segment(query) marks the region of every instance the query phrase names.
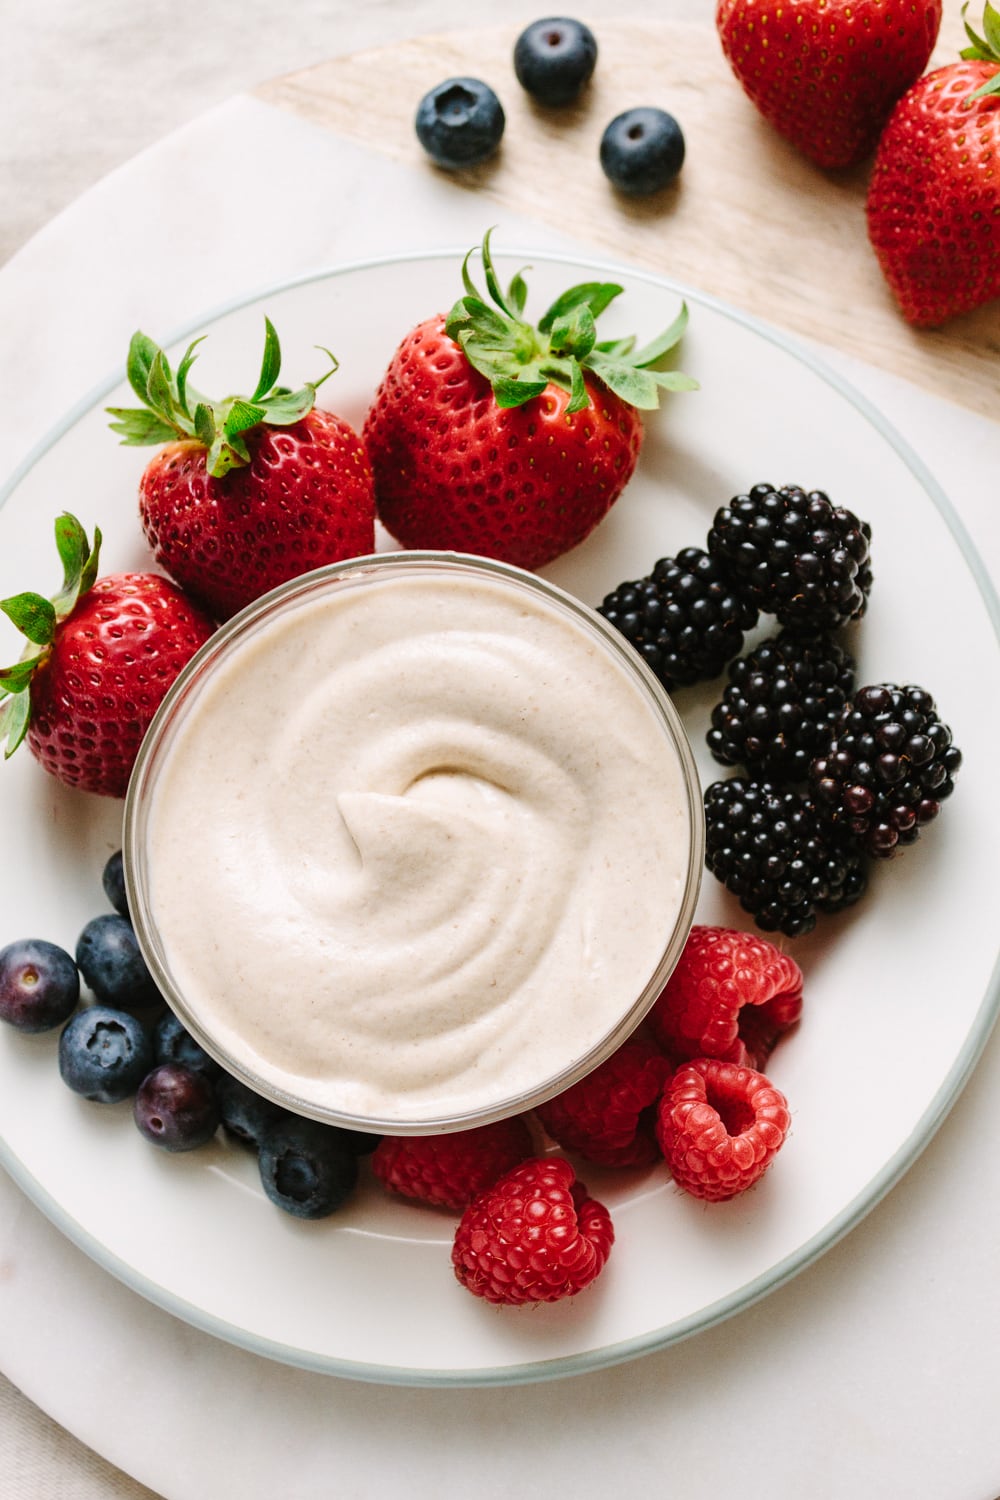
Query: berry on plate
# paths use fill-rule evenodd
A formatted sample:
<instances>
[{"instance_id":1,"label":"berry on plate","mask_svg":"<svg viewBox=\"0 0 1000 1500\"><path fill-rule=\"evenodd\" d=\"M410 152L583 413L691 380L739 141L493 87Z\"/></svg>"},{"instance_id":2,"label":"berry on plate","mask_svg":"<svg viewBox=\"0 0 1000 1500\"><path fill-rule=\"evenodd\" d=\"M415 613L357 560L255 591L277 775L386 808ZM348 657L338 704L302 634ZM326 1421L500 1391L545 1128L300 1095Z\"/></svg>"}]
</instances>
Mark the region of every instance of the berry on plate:
<instances>
[{"instance_id":1,"label":"berry on plate","mask_svg":"<svg viewBox=\"0 0 1000 1500\"><path fill-rule=\"evenodd\" d=\"M695 926L669 980L649 1013L648 1022L657 1041L675 1062L707 1057L762 1068L779 1036L799 1020L802 1008L802 973L797 963L764 938L748 932L718 927Z\"/></svg>"},{"instance_id":2,"label":"berry on plate","mask_svg":"<svg viewBox=\"0 0 1000 1500\"><path fill-rule=\"evenodd\" d=\"M694 1196L711 1202L725 1201L743 1192L759 1181L785 1140L791 1121L785 1096L761 1073L750 1068L711 1059L696 1059L680 1068L666 1087L659 1106L657 1129L661 1149L677 1185Z\"/></svg>"},{"instance_id":3,"label":"berry on plate","mask_svg":"<svg viewBox=\"0 0 1000 1500\"><path fill-rule=\"evenodd\" d=\"M527 290L520 272L503 291L494 270L488 232L481 247L490 307L470 279L468 255L462 269L465 292L447 317L430 317L407 335L391 360L365 421L364 436L372 466L379 519L405 548L455 550L488 556L533 570L583 541L610 509L634 471L642 438L641 411L657 407L661 391L692 390L696 382L676 371L655 368L680 341L687 319L685 307L668 330L639 350L630 339L598 342L594 321L623 288L612 283L585 283L563 292L534 327L523 319Z\"/></svg>"},{"instance_id":4,"label":"berry on plate","mask_svg":"<svg viewBox=\"0 0 1000 1500\"><path fill-rule=\"evenodd\" d=\"M691 547L657 561L651 575L634 582L624 582L606 596L598 609L634 646L661 683L671 692L674 688L717 677L726 665L744 646L744 634L758 623L758 610L731 585L725 569L703 549Z\"/></svg>"},{"instance_id":5,"label":"berry on plate","mask_svg":"<svg viewBox=\"0 0 1000 1500\"><path fill-rule=\"evenodd\" d=\"M738 777L710 784L705 793L706 831L706 867L733 894L761 930L798 937L815 929L817 913L835 913L855 904L867 890L869 859L850 830L836 826L817 802L796 790Z\"/></svg>"},{"instance_id":6,"label":"berry on plate","mask_svg":"<svg viewBox=\"0 0 1000 1500\"><path fill-rule=\"evenodd\" d=\"M85 982L101 1002L119 1009L140 1009L157 1004L162 998L149 971L130 921L116 913L100 915L87 923L81 932L76 945L76 962Z\"/></svg>"},{"instance_id":7,"label":"berry on plate","mask_svg":"<svg viewBox=\"0 0 1000 1500\"><path fill-rule=\"evenodd\" d=\"M834 827L849 835L874 858L889 858L900 848L915 842L922 828L939 814L941 802L951 795L962 758L960 749L953 744L951 730L940 720L932 696L920 686L885 683L862 687L844 709L823 751L810 766L810 781L817 806Z\"/></svg>"},{"instance_id":8,"label":"berry on plate","mask_svg":"<svg viewBox=\"0 0 1000 1500\"><path fill-rule=\"evenodd\" d=\"M785 138L823 168L841 168L861 161L873 150L895 102L924 70L937 37L942 15L942 0L717 0L716 25L722 48L737 80L763 117Z\"/></svg>"},{"instance_id":9,"label":"berry on plate","mask_svg":"<svg viewBox=\"0 0 1000 1500\"><path fill-rule=\"evenodd\" d=\"M220 1123L219 1106L210 1080L202 1073L177 1063L161 1063L148 1073L139 1086L133 1105L134 1122L147 1140L170 1152L182 1152L198 1148L213 1138Z\"/></svg>"},{"instance_id":10,"label":"berry on plate","mask_svg":"<svg viewBox=\"0 0 1000 1500\"><path fill-rule=\"evenodd\" d=\"M266 1133L280 1122L293 1118L290 1112L260 1095L231 1075L223 1072L214 1082L224 1131L230 1137L256 1152Z\"/></svg>"},{"instance_id":11,"label":"berry on plate","mask_svg":"<svg viewBox=\"0 0 1000 1500\"><path fill-rule=\"evenodd\" d=\"M152 573L97 574L101 536L97 530L92 549L79 520L66 513L55 521L56 546L65 571L61 591L51 600L29 592L0 601L0 607L29 641L19 663L0 671L0 744L5 740L9 757L25 737L32 753L49 772L69 787L123 798L138 748L157 707L183 666L214 631L213 621L166 578Z\"/></svg>"},{"instance_id":12,"label":"berry on plate","mask_svg":"<svg viewBox=\"0 0 1000 1500\"><path fill-rule=\"evenodd\" d=\"M635 107L616 116L608 125L602 135L599 150L600 167L612 185L622 192L634 196L647 196L669 185L679 174L685 158L685 141L680 125L672 115L656 107Z\"/></svg>"},{"instance_id":13,"label":"berry on plate","mask_svg":"<svg viewBox=\"0 0 1000 1500\"><path fill-rule=\"evenodd\" d=\"M590 1197L568 1161L558 1157L532 1158L509 1172L468 1207L459 1224L451 1253L457 1280L471 1292L491 1303L511 1305L554 1301L574 1295L592 1283L605 1266L615 1236L608 1209Z\"/></svg>"},{"instance_id":14,"label":"berry on plate","mask_svg":"<svg viewBox=\"0 0 1000 1500\"><path fill-rule=\"evenodd\" d=\"M0 950L0 1020L24 1032L39 1032L49 1030L64 1023L76 1008L80 991L79 971L71 955L57 945L47 941L29 939L12 942Z\"/></svg>"},{"instance_id":15,"label":"berry on plate","mask_svg":"<svg viewBox=\"0 0 1000 1500\"><path fill-rule=\"evenodd\" d=\"M715 759L725 765L741 765L761 779L781 784L805 781L811 762L850 697L854 687L855 665L853 658L828 635L782 631L731 664L722 700L714 707L706 743Z\"/></svg>"},{"instance_id":16,"label":"berry on plate","mask_svg":"<svg viewBox=\"0 0 1000 1500\"><path fill-rule=\"evenodd\" d=\"M159 449L143 472L139 494L139 510L144 533L161 568L218 619L224 619L275 586L316 567L374 551L374 519L370 473L361 440L342 418L315 406L316 389L336 368L336 360L321 378L293 392L277 385L281 356L277 334L267 318L261 371L253 394L212 401L191 387L189 377L199 339L191 343L174 372L161 348L139 331L132 337L127 364L128 380L142 408L108 408L124 445L157 445Z\"/></svg>"},{"instance_id":17,"label":"berry on plate","mask_svg":"<svg viewBox=\"0 0 1000 1500\"><path fill-rule=\"evenodd\" d=\"M375 1176L389 1191L424 1202L461 1210L520 1162L531 1156L534 1148L530 1131L523 1117L518 1116L479 1127L436 1136L384 1136L372 1154L372 1168Z\"/></svg>"},{"instance_id":18,"label":"berry on plate","mask_svg":"<svg viewBox=\"0 0 1000 1500\"><path fill-rule=\"evenodd\" d=\"M356 1186L358 1171L357 1160L348 1132L293 1115L285 1115L263 1133L258 1144L258 1163L262 1185L267 1196L274 1204L295 1217L311 1220L326 1217L342 1205Z\"/></svg>"},{"instance_id":19,"label":"berry on plate","mask_svg":"<svg viewBox=\"0 0 1000 1500\"><path fill-rule=\"evenodd\" d=\"M547 1102L536 1107L535 1113L548 1134L563 1148L599 1165L620 1167L643 1166L659 1158L654 1129L654 1109L670 1071L670 1062L650 1042L634 1036L581 1080Z\"/></svg>"},{"instance_id":20,"label":"berry on plate","mask_svg":"<svg viewBox=\"0 0 1000 1500\"><path fill-rule=\"evenodd\" d=\"M221 1076L222 1068L200 1045L191 1035L172 1011L166 1010L157 1022L153 1033L154 1051L157 1064L175 1064L213 1080Z\"/></svg>"},{"instance_id":21,"label":"berry on plate","mask_svg":"<svg viewBox=\"0 0 1000 1500\"><path fill-rule=\"evenodd\" d=\"M453 77L445 80L426 93L419 103L415 120L415 130L420 143L436 165L450 171L473 166L493 157L499 146L505 129L505 116L501 103L492 88L481 80L469 77Z\"/></svg>"},{"instance_id":22,"label":"berry on plate","mask_svg":"<svg viewBox=\"0 0 1000 1500\"><path fill-rule=\"evenodd\" d=\"M871 528L848 509L834 505L824 491L805 491L797 485L774 486L761 482L718 509L708 536L708 550L727 572L735 588L762 613L774 615L782 625L805 631L831 631L863 616L872 584L870 553Z\"/></svg>"},{"instance_id":23,"label":"berry on plate","mask_svg":"<svg viewBox=\"0 0 1000 1500\"><path fill-rule=\"evenodd\" d=\"M118 1103L133 1095L154 1064L152 1041L144 1024L128 1012L100 1004L78 1011L68 1022L60 1035L58 1053L59 1074L70 1089L91 1101L106 1103Z\"/></svg>"},{"instance_id":24,"label":"berry on plate","mask_svg":"<svg viewBox=\"0 0 1000 1500\"><path fill-rule=\"evenodd\" d=\"M105 895L116 912L128 919L129 913L124 871L123 854L120 848L109 857L102 871L102 885Z\"/></svg>"},{"instance_id":25,"label":"berry on plate","mask_svg":"<svg viewBox=\"0 0 1000 1500\"><path fill-rule=\"evenodd\" d=\"M593 32L582 22L565 16L536 20L521 32L515 45L513 59L515 74L520 84L538 103L548 106L562 107L575 101L593 74L597 60L598 48Z\"/></svg>"},{"instance_id":26,"label":"berry on plate","mask_svg":"<svg viewBox=\"0 0 1000 1500\"><path fill-rule=\"evenodd\" d=\"M899 101L880 140L869 186L866 209L869 238L883 273L906 321L918 326L935 326L1000 296L1000 178L995 167L1000 153L1000 12L986 4L983 39L967 27L972 45L963 51L962 60L937 69L920 79Z\"/></svg>"}]
</instances>

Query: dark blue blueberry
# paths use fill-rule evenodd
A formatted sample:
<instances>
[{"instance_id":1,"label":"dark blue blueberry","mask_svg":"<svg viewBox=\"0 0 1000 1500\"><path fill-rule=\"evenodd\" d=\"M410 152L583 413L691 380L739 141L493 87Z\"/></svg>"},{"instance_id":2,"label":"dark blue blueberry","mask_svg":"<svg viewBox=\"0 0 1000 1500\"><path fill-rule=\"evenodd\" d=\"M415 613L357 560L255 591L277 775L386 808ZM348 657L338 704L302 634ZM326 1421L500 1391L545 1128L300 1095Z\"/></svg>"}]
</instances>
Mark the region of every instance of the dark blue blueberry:
<instances>
[{"instance_id":1,"label":"dark blue blueberry","mask_svg":"<svg viewBox=\"0 0 1000 1500\"><path fill-rule=\"evenodd\" d=\"M685 154L684 137L676 120L662 109L640 106L620 114L607 126L600 143L600 162L605 175L616 188L631 195L646 195L658 191L674 180L681 170Z\"/></svg>"},{"instance_id":2,"label":"dark blue blueberry","mask_svg":"<svg viewBox=\"0 0 1000 1500\"><path fill-rule=\"evenodd\" d=\"M102 883L104 891L110 903L119 914L127 918L129 914L125 885L122 850L119 850L108 859L102 874Z\"/></svg>"},{"instance_id":3,"label":"dark blue blueberry","mask_svg":"<svg viewBox=\"0 0 1000 1500\"><path fill-rule=\"evenodd\" d=\"M91 920L82 931L77 944L76 961L86 983L101 1003L125 1009L143 1008L157 1003L161 999L146 965L130 922L119 914L104 914Z\"/></svg>"},{"instance_id":4,"label":"dark blue blueberry","mask_svg":"<svg viewBox=\"0 0 1000 1500\"><path fill-rule=\"evenodd\" d=\"M311 1219L325 1217L340 1207L355 1187L358 1174L357 1160L347 1132L291 1115L267 1131L260 1141L258 1160L262 1184L269 1199L279 1207L296 1217Z\"/></svg>"},{"instance_id":5,"label":"dark blue blueberry","mask_svg":"<svg viewBox=\"0 0 1000 1500\"><path fill-rule=\"evenodd\" d=\"M197 1148L207 1143L216 1134L220 1121L220 1112L212 1082L202 1073L175 1063L165 1063L156 1067L142 1079L136 1095L133 1112L136 1126L148 1140L170 1152L181 1152Z\"/></svg>"},{"instance_id":6,"label":"dark blue blueberry","mask_svg":"<svg viewBox=\"0 0 1000 1500\"><path fill-rule=\"evenodd\" d=\"M549 106L564 106L574 101L593 74L597 57L597 42L591 30L581 22L567 18L551 18L535 21L521 33L514 48L514 67L517 78L526 91L540 103Z\"/></svg>"},{"instance_id":7,"label":"dark blue blueberry","mask_svg":"<svg viewBox=\"0 0 1000 1500\"><path fill-rule=\"evenodd\" d=\"M214 1078L223 1072L220 1066L189 1033L175 1014L167 1009L156 1025L153 1036L156 1064L178 1064L193 1071L202 1073L209 1078Z\"/></svg>"},{"instance_id":8,"label":"dark blue blueberry","mask_svg":"<svg viewBox=\"0 0 1000 1500\"><path fill-rule=\"evenodd\" d=\"M280 1121L294 1117L287 1111L253 1091L239 1080L224 1072L216 1079L215 1086L223 1127L227 1133L257 1151L262 1136Z\"/></svg>"},{"instance_id":9,"label":"dark blue blueberry","mask_svg":"<svg viewBox=\"0 0 1000 1500\"><path fill-rule=\"evenodd\" d=\"M153 1049L151 1039L143 1023L127 1012L100 1005L79 1011L69 1022L61 1034L59 1044L59 1070L64 1082L75 1092L90 1100L105 1103L117 1103L131 1096L153 1066Z\"/></svg>"},{"instance_id":10,"label":"dark blue blueberry","mask_svg":"<svg viewBox=\"0 0 1000 1500\"><path fill-rule=\"evenodd\" d=\"M418 106L415 123L416 133L421 144L437 165L447 169L457 169L478 164L493 155L499 146L505 128L505 115L499 100L491 88L480 80L464 77L445 80L425 95Z\"/></svg>"},{"instance_id":11,"label":"dark blue blueberry","mask_svg":"<svg viewBox=\"0 0 1000 1500\"><path fill-rule=\"evenodd\" d=\"M74 959L63 948L44 940L19 940L0 949L0 1019L24 1032L42 1032L64 1023L77 1007L80 992L79 975Z\"/></svg>"}]
</instances>

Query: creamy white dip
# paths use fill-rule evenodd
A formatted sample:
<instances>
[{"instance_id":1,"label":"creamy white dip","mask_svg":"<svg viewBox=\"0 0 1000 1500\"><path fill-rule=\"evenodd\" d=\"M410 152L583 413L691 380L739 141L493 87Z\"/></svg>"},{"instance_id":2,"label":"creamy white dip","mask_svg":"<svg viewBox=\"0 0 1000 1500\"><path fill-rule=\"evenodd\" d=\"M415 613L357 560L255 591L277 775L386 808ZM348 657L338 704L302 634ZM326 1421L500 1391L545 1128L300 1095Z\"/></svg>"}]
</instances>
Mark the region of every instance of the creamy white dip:
<instances>
[{"instance_id":1,"label":"creamy white dip","mask_svg":"<svg viewBox=\"0 0 1000 1500\"><path fill-rule=\"evenodd\" d=\"M148 809L146 853L149 912L189 1021L240 1070L301 1100L304 1107L388 1122L445 1120L532 1092L599 1044L635 1003L661 960L682 906L689 864L690 811L680 757L655 707L614 651L544 598L502 578L397 571L358 587L338 587L286 609L220 658L196 691L156 773Z\"/></svg>"}]
</instances>

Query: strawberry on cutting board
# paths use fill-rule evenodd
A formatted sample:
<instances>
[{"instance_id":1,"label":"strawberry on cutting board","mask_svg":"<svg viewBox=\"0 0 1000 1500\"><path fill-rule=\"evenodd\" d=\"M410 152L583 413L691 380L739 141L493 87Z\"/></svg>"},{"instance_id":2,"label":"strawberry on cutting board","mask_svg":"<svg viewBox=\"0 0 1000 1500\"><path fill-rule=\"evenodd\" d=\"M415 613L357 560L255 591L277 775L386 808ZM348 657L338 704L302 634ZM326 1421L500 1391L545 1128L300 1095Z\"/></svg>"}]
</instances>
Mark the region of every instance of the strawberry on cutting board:
<instances>
[{"instance_id":1,"label":"strawberry on cutting board","mask_svg":"<svg viewBox=\"0 0 1000 1500\"><path fill-rule=\"evenodd\" d=\"M642 411L657 407L661 391L693 390L697 383L682 373L655 368L679 342L688 318L685 307L668 330L638 351L632 339L598 342L594 321L623 288L613 283L584 283L562 293L535 326L524 320L527 289L520 271L503 291L496 276L487 232L481 250L489 303L472 282L467 255L462 272L465 292L447 316L432 316L411 331L396 350L365 420L363 434L373 470L378 517L405 548L455 550L487 556L530 569L539 568L584 540L607 513L634 472L642 439Z\"/></svg>"},{"instance_id":2,"label":"strawberry on cutting board","mask_svg":"<svg viewBox=\"0 0 1000 1500\"><path fill-rule=\"evenodd\" d=\"M940 28L942 0L717 0L716 25L723 51L738 81L759 111L781 135L823 168L849 167L870 155L894 103L925 69Z\"/></svg>"},{"instance_id":3,"label":"strawberry on cutting board","mask_svg":"<svg viewBox=\"0 0 1000 1500\"><path fill-rule=\"evenodd\" d=\"M905 318L913 325L932 327L1000 296L1000 13L987 3L984 15L984 37L967 27L970 43L959 60L928 73L903 96L889 120L875 159L866 206L869 238L882 270Z\"/></svg>"},{"instance_id":4,"label":"strawberry on cutting board","mask_svg":"<svg viewBox=\"0 0 1000 1500\"><path fill-rule=\"evenodd\" d=\"M113 428L127 445L160 445L140 482L139 507L143 529L159 566L218 619L225 619L276 585L316 567L374 551L374 511L370 472L361 439L342 418L315 406L316 389L335 370L336 360L322 378L293 392L277 385L281 359L279 341L267 318L261 373L252 395L212 401L192 388L189 377L199 339L190 345L174 372L162 350L140 331L132 337L127 364L128 381L143 404L141 408L109 408Z\"/></svg>"},{"instance_id":5,"label":"strawberry on cutting board","mask_svg":"<svg viewBox=\"0 0 1000 1500\"><path fill-rule=\"evenodd\" d=\"M184 665L215 630L213 620L166 578L152 573L97 574L101 536L97 530L92 548L78 519L66 513L55 521L56 544L64 571L63 586L53 600L28 592L0 601L0 607L29 642L19 662L0 671L0 741L8 758L24 739L44 767L67 786L122 798L143 736L164 695Z\"/></svg>"}]
</instances>

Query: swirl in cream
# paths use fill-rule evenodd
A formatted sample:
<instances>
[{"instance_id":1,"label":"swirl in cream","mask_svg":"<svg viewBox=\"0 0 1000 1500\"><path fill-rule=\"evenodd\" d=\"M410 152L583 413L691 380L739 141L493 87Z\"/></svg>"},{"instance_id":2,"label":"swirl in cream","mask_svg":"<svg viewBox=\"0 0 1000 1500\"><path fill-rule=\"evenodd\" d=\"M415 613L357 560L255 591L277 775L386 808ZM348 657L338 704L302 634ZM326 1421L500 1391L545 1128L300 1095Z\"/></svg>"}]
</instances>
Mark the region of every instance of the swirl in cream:
<instances>
[{"instance_id":1,"label":"swirl in cream","mask_svg":"<svg viewBox=\"0 0 1000 1500\"><path fill-rule=\"evenodd\" d=\"M382 1121L443 1120L532 1090L595 1047L640 995L663 954L683 901L690 851L689 805L679 755L647 696L613 650L548 601L501 577L397 570L378 581L337 588L284 609L219 660L201 683L161 765L149 809L147 854L151 911L171 973L200 1031L246 1072L319 1108Z\"/></svg>"}]
</instances>

